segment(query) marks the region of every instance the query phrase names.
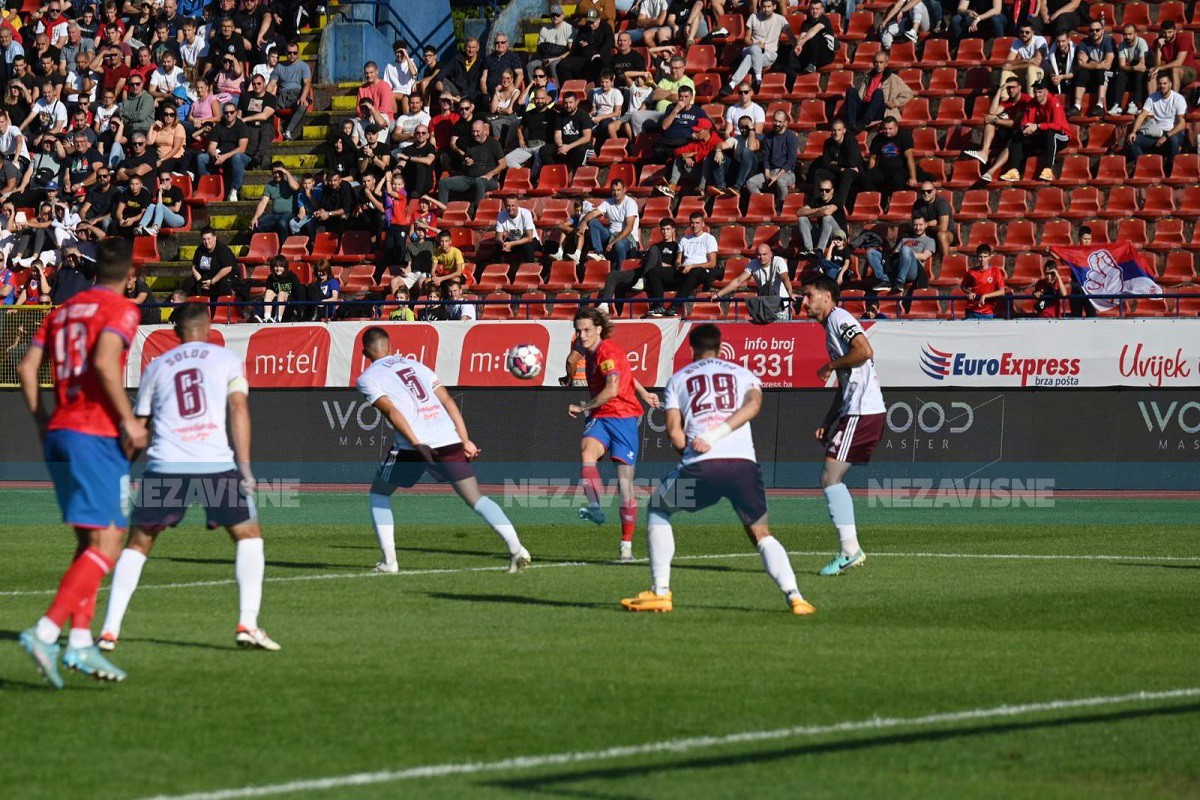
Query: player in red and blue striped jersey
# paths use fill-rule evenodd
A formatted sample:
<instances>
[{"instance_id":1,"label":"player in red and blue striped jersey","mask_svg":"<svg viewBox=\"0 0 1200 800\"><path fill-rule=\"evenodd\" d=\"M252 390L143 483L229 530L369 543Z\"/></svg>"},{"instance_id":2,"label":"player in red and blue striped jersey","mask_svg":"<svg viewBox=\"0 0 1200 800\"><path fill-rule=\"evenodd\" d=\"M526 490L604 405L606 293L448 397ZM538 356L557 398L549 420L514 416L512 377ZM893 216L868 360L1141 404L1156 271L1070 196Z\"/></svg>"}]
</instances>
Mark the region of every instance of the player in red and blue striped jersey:
<instances>
[{"instance_id":1,"label":"player in red and blue striped jersey","mask_svg":"<svg viewBox=\"0 0 1200 800\"><path fill-rule=\"evenodd\" d=\"M32 657L38 670L58 689L64 684L58 672L59 640L62 628L71 620L63 665L100 680L121 681L126 674L110 663L96 647L90 631L98 588L115 563L127 523L124 501L128 493L130 456L147 444L146 427L135 415L123 382L128 350L140 320L140 308L122 293L133 266L129 240L107 239L98 246L95 286L79 293L47 316L18 369L23 395L43 438L45 456L65 523L73 528L77 539L76 557L64 575L52 604L37 624L19 635L20 644ZM53 365L56 402L51 414L41 399L39 372L43 363Z\"/></svg>"}]
</instances>

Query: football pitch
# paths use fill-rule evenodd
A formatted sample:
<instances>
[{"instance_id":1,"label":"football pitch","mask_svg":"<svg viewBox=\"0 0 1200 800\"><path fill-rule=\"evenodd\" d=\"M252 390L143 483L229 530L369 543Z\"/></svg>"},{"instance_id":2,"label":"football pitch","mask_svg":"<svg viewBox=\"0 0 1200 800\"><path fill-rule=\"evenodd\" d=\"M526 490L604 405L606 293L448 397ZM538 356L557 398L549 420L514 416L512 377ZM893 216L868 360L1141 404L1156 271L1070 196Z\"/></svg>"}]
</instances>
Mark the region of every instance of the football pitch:
<instances>
[{"instance_id":1,"label":"football pitch","mask_svg":"<svg viewBox=\"0 0 1200 800\"><path fill-rule=\"evenodd\" d=\"M46 607L73 547L47 489L0 491L6 521L0 528L0 796L7 798L517 798L1196 798L1200 792L1200 503L1187 499L1056 499L1050 508L868 509L855 492L866 565L836 579L815 576L837 544L821 499L771 498L772 523L817 614L792 617L727 506L676 518L675 612L633 615L617 602L649 586L647 565L614 564L618 526L585 526L570 508L508 508L535 563L522 575L508 575L500 541L455 496L398 494L395 499L400 575L372 574L378 556L364 494L305 493L294 508L263 508L268 565L261 622L283 651L237 651L233 547L224 534L204 532L196 509L180 529L163 534L131 605L113 661L130 672L124 685L101 685L69 672L61 693L43 686L15 639ZM644 557L644 514L634 552ZM96 632L108 597L101 591Z\"/></svg>"}]
</instances>

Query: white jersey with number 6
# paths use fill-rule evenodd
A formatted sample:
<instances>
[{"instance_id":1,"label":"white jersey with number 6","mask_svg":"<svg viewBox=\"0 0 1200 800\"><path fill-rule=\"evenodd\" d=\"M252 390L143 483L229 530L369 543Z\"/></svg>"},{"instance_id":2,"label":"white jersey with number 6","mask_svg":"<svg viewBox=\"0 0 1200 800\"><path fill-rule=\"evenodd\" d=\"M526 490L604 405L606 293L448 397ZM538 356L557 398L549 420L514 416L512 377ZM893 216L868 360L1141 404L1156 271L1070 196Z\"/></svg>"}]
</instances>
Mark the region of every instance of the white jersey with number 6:
<instances>
[{"instance_id":1,"label":"white jersey with number 6","mask_svg":"<svg viewBox=\"0 0 1200 800\"><path fill-rule=\"evenodd\" d=\"M420 443L435 449L461 442L453 421L435 393L441 385L435 373L420 362L400 355L393 355L376 361L363 372L357 382L357 388L372 404L381 397L387 397L406 420ZM394 436L396 449L411 450L413 446L397 431Z\"/></svg>"},{"instance_id":2,"label":"white jersey with number 6","mask_svg":"<svg viewBox=\"0 0 1200 800\"><path fill-rule=\"evenodd\" d=\"M147 455L149 471L168 474L215 473L234 469L234 455L229 443L226 427L227 397L234 392L248 393L243 359L221 346L205 342L181 344L152 361L143 374L134 410L136 416L153 418L153 436Z\"/></svg>"},{"instance_id":3,"label":"white jersey with number 6","mask_svg":"<svg viewBox=\"0 0 1200 800\"><path fill-rule=\"evenodd\" d=\"M705 454L695 453L690 443L698 436L722 424L743 404L750 389L761 389L761 380L746 368L720 358L709 358L694 362L675 373L668 382L665 391L665 408L680 411L688 445L681 459L684 465L712 459L742 459L757 462L749 422L714 444Z\"/></svg>"},{"instance_id":4,"label":"white jersey with number 6","mask_svg":"<svg viewBox=\"0 0 1200 800\"><path fill-rule=\"evenodd\" d=\"M871 358L862 364L851 369L837 371L837 378L842 400L840 415L845 416L885 413L887 409L882 396L879 379ZM865 336L864 329L853 315L839 307L833 309L825 321L827 351L830 359L834 360L849 353L851 341L858 336Z\"/></svg>"}]
</instances>

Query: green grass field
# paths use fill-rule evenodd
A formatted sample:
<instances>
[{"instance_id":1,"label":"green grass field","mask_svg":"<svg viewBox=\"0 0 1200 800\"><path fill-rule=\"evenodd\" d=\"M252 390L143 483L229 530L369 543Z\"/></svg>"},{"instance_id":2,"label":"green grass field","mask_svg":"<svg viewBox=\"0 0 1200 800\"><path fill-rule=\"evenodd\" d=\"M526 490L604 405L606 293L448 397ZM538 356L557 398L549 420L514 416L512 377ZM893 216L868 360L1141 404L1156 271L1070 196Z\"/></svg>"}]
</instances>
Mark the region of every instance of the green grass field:
<instances>
[{"instance_id":1,"label":"green grass field","mask_svg":"<svg viewBox=\"0 0 1200 800\"><path fill-rule=\"evenodd\" d=\"M836 543L820 500L773 499L772 519L817 615L791 617L727 507L676 519L675 612L665 615L623 613L617 599L648 587L647 566L614 564L616 528L583 526L569 510L509 510L536 562L524 575L504 575L498 540L453 496L396 495L401 575L371 575L377 552L362 494L304 494L297 509L264 509L268 570L261 624L284 646L281 653L237 651L231 639L236 619L231 546L224 534L204 533L196 518L162 538L133 601L114 661L131 674L123 685L100 685L70 673L61 693L44 688L15 639L45 608L72 548L47 491L0 492L8 523L0 528L0 655L0 798L146 798L150 797L479 798L1195 798L1200 796L1200 506L1185 500L1058 500L1052 509L858 510L867 565L835 580L815 576ZM645 555L640 528L635 553Z\"/></svg>"}]
</instances>

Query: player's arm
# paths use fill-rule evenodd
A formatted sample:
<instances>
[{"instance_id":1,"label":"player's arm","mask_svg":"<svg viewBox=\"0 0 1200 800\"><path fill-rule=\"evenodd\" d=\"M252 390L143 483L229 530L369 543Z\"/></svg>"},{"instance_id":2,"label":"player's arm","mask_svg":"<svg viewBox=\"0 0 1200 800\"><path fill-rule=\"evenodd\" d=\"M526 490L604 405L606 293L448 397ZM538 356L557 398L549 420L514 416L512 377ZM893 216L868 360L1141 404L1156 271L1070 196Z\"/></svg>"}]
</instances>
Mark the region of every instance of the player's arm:
<instances>
[{"instance_id":1,"label":"player's arm","mask_svg":"<svg viewBox=\"0 0 1200 800\"><path fill-rule=\"evenodd\" d=\"M29 349L19 364L17 369L23 396L30 412L39 428L39 432L44 431L49 416L45 406L41 400L40 383L38 377L42 365L46 359L46 354L43 346L35 342Z\"/></svg>"},{"instance_id":2,"label":"player's arm","mask_svg":"<svg viewBox=\"0 0 1200 800\"><path fill-rule=\"evenodd\" d=\"M230 417L229 421L232 447L238 472L241 477L241 488L246 495L254 491L256 481L251 468L251 423L247 392L243 390L231 389L228 399ZM244 385L246 379L240 378Z\"/></svg>"},{"instance_id":3,"label":"player's arm","mask_svg":"<svg viewBox=\"0 0 1200 800\"><path fill-rule=\"evenodd\" d=\"M660 407L661 403L658 396L644 388L636 378L632 381L636 393L643 402L652 409Z\"/></svg>"},{"instance_id":4,"label":"player's arm","mask_svg":"<svg viewBox=\"0 0 1200 800\"><path fill-rule=\"evenodd\" d=\"M823 365L818 371L818 377L823 381L827 380L830 375L839 370L852 369L861 365L873 358L873 350L865 334L858 333L849 341L849 350L846 354Z\"/></svg>"},{"instance_id":5,"label":"player's arm","mask_svg":"<svg viewBox=\"0 0 1200 800\"><path fill-rule=\"evenodd\" d=\"M565 365L565 373L563 377L559 379L560 386L570 386L578 369L578 365L584 358L583 354L573 348L568 354Z\"/></svg>"},{"instance_id":6,"label":"player's arm","mask_svg":"<svg viewBox=\"0 0 1200 800\"><path fill-rule=\"evenodd\" d=\"M415 448L422 446L415 433L405 417L404 417L387 396L381 396L372 403L384 416L395 430L409 442Z\"/></svg>"},{"instance_id":7,"label":"player's arm","mask_svg":"<svg viewBox=\"0 0 1200 800\"><path fill-rule=\"evenodd\" d=\"M103 391L110 404L119 417L127 455L144 448L147 442L147 433L145 424L133 414L133 408L124 387L124 378L122 366L122 357L126 344L124 339L116 332L106 329L101 332L94 350L93 363Z\"/></svg>"},{"instance_id":8,"label":"player's arm","mask_svg":"<svg viewBox=\"0 0 1200 800\"><path fill-rule=\"evenodd\" d=\"M709 451L713 445L753 419L759 414L762 406L762 392L758 387L753 387L747 391L741 406L721 424L695 438L692 443L692 449L697 453L703 454Z\"/></svg>"},{"instance_id":9,"label":"player's arm","mask_svg":"<svg viewBox=\"0 0 1200 800\"><path fill-rule=\"evenodd\" d=\"M456 403L444 386L436 385L435 394L453 421L456 431L463 443L464 453L469 460L476 457L480 451L469 438L465 423L460 410Z\"/></svg>"},{"instance_id":10,"label":"player's arm","mask_svg":"<svg viewBox=\"0 0 1200 800\"><path fill-rule=\"evenodd\" d=\"M577 417L603 405L617 396L619 392L620 376L619 371L614 371L608 375L603 389L595 396L579 403L570 405L568 410L571 417Z\"/></svg>"},{"instance_id":11,"label":"player's arm","mask_svg":"<svg viewBox=\"0 0 1200 800\"><path fill-rule=\"evenodd\" d=\"M681 455L685 450L687 445L685 432L683 427L681 410L674 408L669 408L666 412L667 431L672 445Z\"/></svg>"},{"instance_id":12,"label":"player's arm","mask_svg":"<svg viewBox=\"0 0 1200 800\"><path fill-rule=\"evenodd\" d=\"M825 444L827 434L832 430L834 424L840 415L840 411L842 404L842 387L839 386L833 396L833 400L829 409L826 414L821 426L815 432L815 438Z\"/></svg>"}]
</instances>

